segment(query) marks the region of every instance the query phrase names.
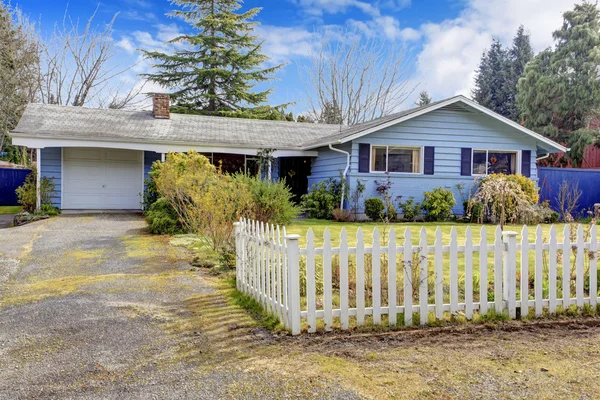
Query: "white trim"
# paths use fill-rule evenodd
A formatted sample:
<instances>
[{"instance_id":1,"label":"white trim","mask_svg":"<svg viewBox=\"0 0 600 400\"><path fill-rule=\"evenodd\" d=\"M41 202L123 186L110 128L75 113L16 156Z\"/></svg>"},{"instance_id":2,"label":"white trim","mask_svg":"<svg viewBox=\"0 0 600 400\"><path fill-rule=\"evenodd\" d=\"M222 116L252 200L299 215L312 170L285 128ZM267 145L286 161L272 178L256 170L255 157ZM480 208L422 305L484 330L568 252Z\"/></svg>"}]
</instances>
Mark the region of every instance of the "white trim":
<instances>
[{"instance_id":1,"label":"white trim","mask_svg":"<svg viewBox=\"0 0 600 400\"><path fill-rule=\"evenodd\" d=\"M369 173L388 173L391 175L424 175L424 146L408 146L390 145L386 145L370 144L369 161ZM419 172L389 172L389 147L411 150L419 149ZM373 165L372 161L373 159L373 147L386 148L386 166L385 171L377 171L372 169Z\"/></svg>"},{"instance_id":2,"label":"white trim","mask_svg":"<svg viewBox=\"0 0 600 400\"><path fill-rule=\"evenodd\" d=\"M165 162L166 158L166 154L163 152L164 153L160 153L161 157L161 162Z\"/></svg>"},{"instance_id":3,"label":"white trim","mask_svg":"<svg viewBox=\"0 0 600 400\"><path fill-rule=\"evenodd\" d=\"M224 153L250 155L254 156L262 149L258 148L224 147L206 145L188 144L146 143L94 140L59 138L44 138L21 135L15 132L13 139L13 144L33 148L58 147L82 147L105 148L123 149L145 151L153 151L158 153L179 152L186 152L190 150L194 150L198 152ZM272 152L274 157L292 157L296 156L315 157L318 155L318 151L308 151L300 149L296 150L289 150L283 149Z\"/></svg>"},{"instance_id":4,"label":"white trim","mask_svg":"<svg viewBox=\"0 0 600 400\"><path fill-rule=\"evenodd\" d=\"M40 195L41 187L42 162L41 149L37 147L36 152L37 171L36 178L36 210L40 210L41 208L41 199Z\"/></svg>"},{"instance_id":5,"label":"white trim","mask_svg":"<svg viewBox=\"0 0 600 400\"><path fill-rule=\"evenodd\" d=\"M357 133L332 142L334 145L335 143L342 144L351 141L405 121L412 119L419 116L456 103L461 102L483 113L512 127L550 146L560 152L567 152L569 149L510 120L492 111L461 95L459 95L425 108L386 122L369 129L364 130ZM327 143L316 146L307 146L306 149L327 146Z\"/></svg>"},{"instance_id":6,"label":"white trim","mask_svg":"<svg viewBox=\"0 0 600 400\"><path fill-rule=\"evenodd\" d=\"M515 166L515 171L513 174L522 174L522 150L510 150L492 149L472 148L471 151L471 176L480 177L484 176L488 176L487 169L485 174L473 174L474 162L474 154L477 150L479 152L486 151L486 163L489 156L489 152L507 153L511 153L516 155Z\"/></svg>"}]
</instances>

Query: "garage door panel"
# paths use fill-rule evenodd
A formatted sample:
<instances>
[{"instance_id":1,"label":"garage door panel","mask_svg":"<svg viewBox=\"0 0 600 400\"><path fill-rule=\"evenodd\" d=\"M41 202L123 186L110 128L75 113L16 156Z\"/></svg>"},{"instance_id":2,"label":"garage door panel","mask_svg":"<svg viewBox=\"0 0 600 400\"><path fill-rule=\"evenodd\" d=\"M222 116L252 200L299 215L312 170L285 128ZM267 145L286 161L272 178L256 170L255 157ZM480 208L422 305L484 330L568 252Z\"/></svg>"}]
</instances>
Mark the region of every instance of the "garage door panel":
<instances>
[{"instance_id":1,"label":"garage door panel","mask_svg":"<svg viewBox=\"0 0 600 400\"><path fill-rule=\"evenodd\" d=\"M73 148L63 153L63 162L65 181L63 196L63 208L82 209L140 209L143 174L143 152L137 151L106 149L81 149Z\"/></svg>"}]
</instances>

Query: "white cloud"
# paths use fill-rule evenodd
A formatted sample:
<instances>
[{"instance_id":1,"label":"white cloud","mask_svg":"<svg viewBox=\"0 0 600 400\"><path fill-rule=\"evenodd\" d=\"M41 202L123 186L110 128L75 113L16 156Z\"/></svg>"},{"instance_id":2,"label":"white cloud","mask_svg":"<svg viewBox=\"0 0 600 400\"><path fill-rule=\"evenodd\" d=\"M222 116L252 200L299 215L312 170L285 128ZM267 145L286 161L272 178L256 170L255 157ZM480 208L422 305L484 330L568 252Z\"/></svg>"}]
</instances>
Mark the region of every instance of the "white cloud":
<instances>
[{"instance_id":1,"label":"white cloud","mask_svg":"<svg viewBox=\"0 0 600 400\"><path fill-rule=\"evenodd\" d=\"M420 29L424 39L423 50L419 53L416 79L422 82L422 88L427 90L437 99L458 94L469 95L473 86L474 72L478 65L482 52L489 47L493 38L498 37L505 45L510 46L511 40L520 24L524 25L531 34L531 41L535 52L553 44L551 33L560 27L562 20L562 13L572 8L577 1L570 0L468 0L467 6L458 18L444 21L440 23L430 23L423 25Z\"/></svg>"},{"instance_id":2,"label":"white cloud","mask_svg":"<svg viewBox=\"0 0 600 400\"><path fill-rule=\"evenodd\" d=\"M307 57L312 53L320 38L317 34L300 27L284 27L269 25L259 25L256 29L255 33L265 41L263 45L263 52L271 58L270 63L274 64L278 64L291 61L294 57Z\"/></svg>"},{"instance_id":3,"label":"white cloud","mask_svg":"<svg viewBox=\"0 0 600 400\"><path fill-rule=\"evenodd\" d=\"M116 46L126 51L126 52L131 54L135 52L135 47L131 40L125 37L124 36L121 40L116 42Z\"/></svg>"}]
</instances>

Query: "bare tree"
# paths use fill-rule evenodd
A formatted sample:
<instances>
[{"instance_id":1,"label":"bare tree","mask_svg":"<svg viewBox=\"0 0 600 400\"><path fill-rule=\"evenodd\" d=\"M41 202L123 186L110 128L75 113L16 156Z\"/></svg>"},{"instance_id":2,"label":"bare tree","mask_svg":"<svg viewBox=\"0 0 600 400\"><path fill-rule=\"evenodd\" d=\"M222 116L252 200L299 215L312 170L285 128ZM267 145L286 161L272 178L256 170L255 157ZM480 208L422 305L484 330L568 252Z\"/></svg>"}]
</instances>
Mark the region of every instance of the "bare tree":
<instances>
[{"instance_id":1,"label":"bare tree","mask_svg":"<svg viewBox=\"0 0 600 400\"><path fill-rule=\"evenodd\" d=\"M123 84L118 82L119 77L134 66L126 65L116 59L117 54L112 37L113 27L117 14L104 26L94 25L95 12L89 19L81 32L78 20L73 21L68 15L66 10L62 23L55 25L53 33L43 49L43 68L42 83L40 87L40 95L43 103L79 106L91 103L95 105L106 106L114 104L121 108L125 107L129 103L138 95L133 88L123 97L118 94Z\"/></svg>"},{"instance_id":2,"label":"bare tree","mask_svg":"<svg viewBox=\"0 0 600 400\"><path fill-rule=\"evenodd\" d=\"M561 217L564 222L573 222L574 220L573 214L577 208L583 192L579 188L579 181L573 181L563 180L559 188L557 196L557 200Z\"/></svg>"},{"instance_id":3,"label":"bare tree","mask_svg":"<svg viewBox=\"0 0 600 400\"><path fill-rule=\"evenodd\" d=\"M325 34L323 40L311 56L311 65L302 71L302 77L305 86L306 98L311 116L316 121L352 125L374 119L397 111L399 107L415 89L410 81L414 68L407 51L403 48L375 37L368 37L357 31L344 31L341 35Z\"/></svg>"}]
</instances>

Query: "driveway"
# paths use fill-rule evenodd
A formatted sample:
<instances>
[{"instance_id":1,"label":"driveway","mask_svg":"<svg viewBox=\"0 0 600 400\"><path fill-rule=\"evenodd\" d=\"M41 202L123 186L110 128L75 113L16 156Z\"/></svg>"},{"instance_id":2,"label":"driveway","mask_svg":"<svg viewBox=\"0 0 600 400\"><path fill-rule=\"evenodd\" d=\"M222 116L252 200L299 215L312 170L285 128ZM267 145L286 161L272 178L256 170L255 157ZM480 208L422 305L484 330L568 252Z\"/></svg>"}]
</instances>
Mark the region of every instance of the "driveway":
<instances>
[{"instance_id":1,"label":"driveway","mask_svg":"<svg viewBox=\"0 0 600 400\"><path fill-rule=\"evenodd\" d=\"M341 390L336 383L317 379L297 382L288 374L281 374L271 368L248 368L244 361L273 345L277 339L255 325L246 313L228 303L218 282L190 269L188 252L168 245L167 238L147 235L144 220L138 215L125 214L67 215L0 232L0 399L36 398L206 398L281 398L310 397L355 398L356 392Z\"/></svg>"}]
</instances>

